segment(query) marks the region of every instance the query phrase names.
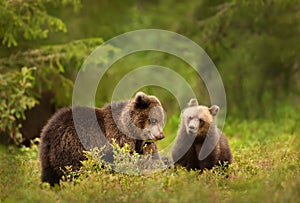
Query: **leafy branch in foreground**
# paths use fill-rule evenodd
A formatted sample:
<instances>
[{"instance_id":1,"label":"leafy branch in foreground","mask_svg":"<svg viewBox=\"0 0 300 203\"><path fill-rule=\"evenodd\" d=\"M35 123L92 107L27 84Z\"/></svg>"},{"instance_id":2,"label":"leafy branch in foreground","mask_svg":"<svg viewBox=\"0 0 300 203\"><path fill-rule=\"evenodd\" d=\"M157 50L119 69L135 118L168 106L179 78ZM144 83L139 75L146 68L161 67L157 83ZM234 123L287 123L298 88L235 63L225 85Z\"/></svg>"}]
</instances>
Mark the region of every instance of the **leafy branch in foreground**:
<instances>
[{"instance_id":1,"label":"leafy branch in foreground","mask_svg":"<svg viewBox=\"0 0 300 203\"><path fill-rule=\"evenodd\" d=\"M8 132L9 136L13 139L15 143L20 143L22 140L22 136L19 130L21 128L21 124L16 123L17 119L25 119L25 115L24 112L28 109L34 107L37 102L29 93L29 90L31 90L34 84L33 72L37 69L33 68L22 67L21 71L10 72L5 74L0 74L0 116L1 120L0 125L0 131L4 132Z\"/></svg>"},{"instance_id":2,"label":"leafy branch in foreground","mask_svg":"<svg viewBox=\"0 0 300 203\"><path fill-rule=\"evenodd\" d=\"M55 102L56 106L65 106L70 104L71 97L72 95L73 81L76 77L77 72L81 67L85 59L92 53L95 48L103 43L103 39L98 38L78 40L63 44L48 46L44 46L40 48L16 53L6 57L0 58L0 72L4 73L13 70L19 69L24 66L29 67L37 67L34 76L36 81L35 83L34 90L35 96L40 95L43 90L55 90L54 92ZM96 67L100 63L104 64L109 56L103 56L99 58L94 57L96 61L90 60L91 63L96 63L90 66ZM112 54L118 51L118 49L109 45L106 45L107 53Z\"/></svg>"},{"instance_id":3,"label":"leafy branch in foreground","mask_svg":"<svg viewBox=\"0 0 300 203\"><path fill-rule=\"evenodd\" d=\"M64 7L68 5L72 5L76 11L80 5L80 0L74 0L52 1L48 0L44 1L40 0L9 0L11 1L4 0L0 0L0 39L3 45L5 45L8 47L17 46L19 41L23 39L29 40L33 40L39 38L47 38L49 32L56 32L60 31L65 32L67 31L66 26L61 19L51 15L47 12L47 6L60 6Z\"/></svg>"}]
</instances>

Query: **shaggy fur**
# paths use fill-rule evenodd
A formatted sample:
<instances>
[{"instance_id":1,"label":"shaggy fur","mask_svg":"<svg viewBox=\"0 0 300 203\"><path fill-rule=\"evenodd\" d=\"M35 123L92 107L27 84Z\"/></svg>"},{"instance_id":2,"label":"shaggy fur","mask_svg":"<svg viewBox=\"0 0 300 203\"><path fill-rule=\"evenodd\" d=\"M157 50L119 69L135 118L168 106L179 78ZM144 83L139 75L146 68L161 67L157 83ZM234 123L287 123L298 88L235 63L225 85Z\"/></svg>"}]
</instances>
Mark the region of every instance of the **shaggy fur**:
<instances>
[{"instance_id":1,"label":"shaggy fur","mask_svg":"<svg viewBox=\"0 0 300 203\"><path fill-rule=\"evenodd\" d=\"M189 107L184 110L181 117L181 121L174 147L172 153L172 158L176 165L180 165L187 168L188 170L193 169L197 169L201 170L206 169L210 169L214 166L220 163L221 165L230 164L232 163L232 156L228 142L226 138L217 127L215 121L215 117L219 109L219 107L215 105L210 108L203 106L199 106L196 99L190 99Z\"/></svg>"},{"instance_id":2,"label":"shaggy fur","mask_svg":"<svg viewBox=\"0 0 300 203\"><path fill-rule=\"evenodd\" d=\"M163 126L164 116L160 102L156 97L147 95L139 91L133 100L116 102L109 104L102 108L79 107L81 106L65 108L60 110L51 118L43 129L41 135L41 140L39 154L41 165L41 178L43 182L48 182L52 186L59 181L63 175L63 171L66 166L72 166L73 171L81 168L81 161L85 159L83 151L98 147L106 146L104 152L104 158L111 162L113 158L111 148L107 147L114 138L118 145L122 147L125 143L131 147L131 152L135 151L140 154L149 154L151 151L154 157L158 157L158 151L156 145L153 141L163 139L164 135L162 130ZM90 116L95 114L97 121L92 120ZM76 130L74 124L76 116ZM146 140L152 140L150 143Z\"/></svg>"}]
</instances>

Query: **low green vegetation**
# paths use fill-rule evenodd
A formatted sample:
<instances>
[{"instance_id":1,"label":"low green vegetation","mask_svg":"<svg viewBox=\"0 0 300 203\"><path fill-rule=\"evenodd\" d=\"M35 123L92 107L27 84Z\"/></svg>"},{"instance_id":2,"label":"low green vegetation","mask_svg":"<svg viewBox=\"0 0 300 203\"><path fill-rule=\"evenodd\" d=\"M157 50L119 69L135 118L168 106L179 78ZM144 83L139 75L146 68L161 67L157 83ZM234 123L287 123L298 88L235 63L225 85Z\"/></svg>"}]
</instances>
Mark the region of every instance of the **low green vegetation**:
<instances>
[{"instance_id":1,"label":"low green vegetation","mask_svg":"<svg viewBox=\"0 0 300 203\"><path fill-rule=\"evenodd\" d=\"M61 183L61 187L52 188L47 184L41 184L38 157L38 145L34 145L30 148L21 148L0 146L0 175L0 200L4 202L117 202L209 202L300 202L300 137L299 116L291 111L283 114L281 118L273 121L269 120L244 121L228 119L223 130L229 140L234 157L234 162L228 170L224 171L220 167L210 171L205 171L201 174L197 171L188 172L181 168L176 170L172 167L155 173L143 175L128 175L101 168L101 165L90 156L88 160L84 162L84 166L79 173L68 172L67 179ZM177 127L172 125L171 129L165 129L172 134L176 134Z\"/></svg>"}]
</instances>

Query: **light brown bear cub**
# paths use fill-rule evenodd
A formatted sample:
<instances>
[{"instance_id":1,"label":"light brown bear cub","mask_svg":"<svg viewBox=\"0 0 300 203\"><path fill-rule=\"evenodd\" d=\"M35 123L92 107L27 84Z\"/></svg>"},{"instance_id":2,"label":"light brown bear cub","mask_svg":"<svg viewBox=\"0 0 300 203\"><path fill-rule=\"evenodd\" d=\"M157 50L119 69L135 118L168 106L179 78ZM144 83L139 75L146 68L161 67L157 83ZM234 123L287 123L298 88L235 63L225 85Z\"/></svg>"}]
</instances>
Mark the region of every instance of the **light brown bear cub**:
<instances>
[{"instance_id":1,"label":"light brown bear cub","mask_svg":"<svg viewBox=\"0 0 300 203\"><path fill-rule=\"evenodd\" d=\"M226 138L217 127L215 121L215 117L219 110L219 107L215 105L209 108L205 106L198 105L197 99L191 99L189 103L189 107L184 110L181 116L181 122L173 149L172 154L172 158L176 165L180 165L187 168L188 170L193 169L197 169L201 170L206 169L210 169L218 164L224 165L232 163L232 156L230 148L228 142Z\"/></svg>"},{"instance_id":2,"label":"light brown bear cub","mask_svg":"<svg viewBox=\"0 0 300 203\"><path fill-rule=\"evenodd\" d=\"M158 152L156 144L153 141L159 140L164 138L163 130L164 114L160 101L156 97L147 95L142 92L138 92L133 99L126 101L113 102L101 108L95 108L78 106L61 109L51 118L43 129L41 135L41 141L39 150L39 154L41 165L41 178L43 182L48 182L52 186L59 181L63 175L63 171L66 166L72 166L73 171L81 168L81 161L85 159L83 151L92 149L94 147L100 147L105 146L104 157L105 161L113 161L113 154L110 144L114 139L118 145L122 147L127 144L131 147L131 152L135 151L140 154L148 154L151 152L154 157L158 158ZM91 119L94 115L95 119Z\"/></svg>"}]
</instances>

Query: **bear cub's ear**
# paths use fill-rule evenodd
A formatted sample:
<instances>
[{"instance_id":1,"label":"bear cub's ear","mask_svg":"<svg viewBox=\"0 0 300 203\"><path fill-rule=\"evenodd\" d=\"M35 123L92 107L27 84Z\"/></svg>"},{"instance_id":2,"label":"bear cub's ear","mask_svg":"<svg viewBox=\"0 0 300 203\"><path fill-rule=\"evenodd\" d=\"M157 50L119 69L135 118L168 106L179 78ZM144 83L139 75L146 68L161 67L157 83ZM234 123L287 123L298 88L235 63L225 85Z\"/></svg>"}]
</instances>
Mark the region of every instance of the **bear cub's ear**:
<instances>
[{"instance_id":1,"label":"bear cub's ear","mask_svg":"<svg viewBox=\"0 0 300 203\"><path fill-rule=\"evenodd\" d=\"M198 102L196 98L192 98L189 102L188 105L189 107L198 106Z\"/></svg>"},{"instance_id":2,"label":"bear cub's ear","mask_svg":"<svg viewBox=\"0 0 300 203\"><path fill-rule=\"evenodd\" d=\"M143 92L137 92L134 99L135 108L144 109L149 107L150 103L150 99L148 95L147 95Z\"/></svg>"},{"instance_id":3,"label":"bear cub's ear","mask_svg":"<svg viewBox=\"0 0 300 203\"><path fill-rule=\"evenodd\" d=\"M216 114L217 114L219 110L219 106L215 105L214 105L210 107L209 110L212 116L216 116Z\"/></svg>"}]
</instances>

